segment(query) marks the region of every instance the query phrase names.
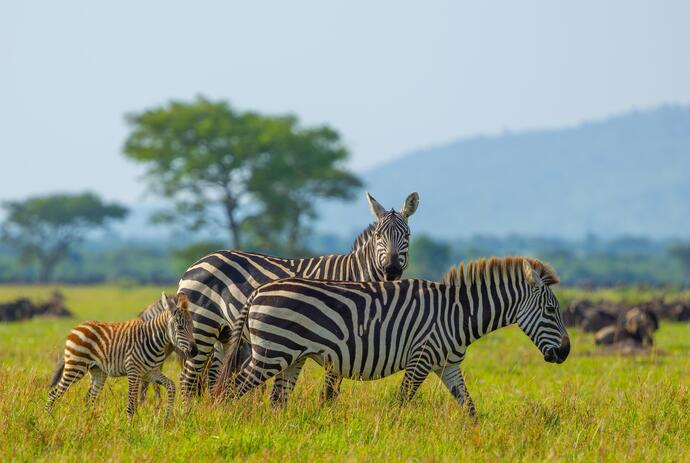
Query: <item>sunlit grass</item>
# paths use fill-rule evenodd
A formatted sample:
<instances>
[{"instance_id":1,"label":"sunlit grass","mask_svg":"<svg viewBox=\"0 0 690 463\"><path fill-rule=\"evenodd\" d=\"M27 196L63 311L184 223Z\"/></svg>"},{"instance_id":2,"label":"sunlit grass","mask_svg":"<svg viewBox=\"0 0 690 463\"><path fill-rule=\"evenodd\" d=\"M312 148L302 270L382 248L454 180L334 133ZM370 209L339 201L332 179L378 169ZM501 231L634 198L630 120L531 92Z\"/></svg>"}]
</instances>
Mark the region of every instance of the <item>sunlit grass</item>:
<instances>
[{"instance_id":1,"label":"sunlit grass","mask_svg":"<svg viewBox=\"0 0 690 463\"><path fill-rule=\"evenodd\" d=\"M529 340L516 328L503 329L470 347L464 367L469 388L479 412L476 421L460 410L436 377L429 377L412 403L401 408L393 401L401 375L374 382L345 382L340 400L322 409L317 402L323 374L315 363L308 363L286 410L273 412L264 394L256 394L217 408L206 398L195 401L187 410L179 399L172 417L168 420L151 396L131 423L126 416L126 379L110 379L92 410L84 407L88 379L76 384L56 405L51 417L43 413L47 385L68 328L85 319L120 320L132 317L160 294L161 287L65 287L66 303L76 314L75 319L41 319L0 325L0 461L93 460L181 461L246 459L252 461L386 460L511 461L559 460L574 461L690 461L688 438L690 431L690 324L663 323L656 339L662 354L639 357L616 357L596 355L591 336L572 331L573 353L563 365L546 364ZM51 287L0 287L0 301L22 295L38 298L48 297ZM180 370L174 362L167 363L164 371L176 381Z\"/></svg>"}]
</instances>

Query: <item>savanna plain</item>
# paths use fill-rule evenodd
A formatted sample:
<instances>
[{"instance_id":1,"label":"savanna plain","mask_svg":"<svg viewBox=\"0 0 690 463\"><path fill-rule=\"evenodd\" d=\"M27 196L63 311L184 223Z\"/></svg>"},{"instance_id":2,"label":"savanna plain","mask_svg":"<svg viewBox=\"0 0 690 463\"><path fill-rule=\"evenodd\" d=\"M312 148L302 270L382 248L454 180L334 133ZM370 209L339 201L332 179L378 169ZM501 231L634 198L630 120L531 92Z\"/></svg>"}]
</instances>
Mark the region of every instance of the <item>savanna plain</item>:
<instances>
[{"instance_id":1,"label":"savanna plain","mask_svg":"<svg viewBox=\"0 0 690 463\"><path fill-rule=\"evenodd\" d=\"M475 420L457 405L436 377L430 376L412 402L401 408L394 400L401 374L375 382L344 381L340 400L323 407L318 402L323 373L315 363L309 362L285 411L272 411L265 394L258 393L218 407L206 396L185 405L178 396L173 414L169 419L151 394L130 423L125 412L127 381L123 378L110 378L95 405L89 409L84 404L88 378L73 386L48 416L43 410L49 380L70 327L88 319L117 321L133 317L168 288L112 286L61 286L68 307L75 313L74 319L36 318L27 322L0 323L0 461L215 461L236 460L259 461L557 461L690 461L690 323L663 322L655 337L656 347L649 355L630 357L602 355L595 349L592 336L570 329L573 346L570 357L563 365L546 364L538 350L516 326L500 330L470 346L463 370L479 414ZM36 299L47 298L53 286L0 286L0 301L26 296ZM596 293L594 297L635 300L657 296L643 291L610 290ZM562 306L581 293L563 287L557 292ZM163 371L177 382L180 369L175 361L167 361Z\"/></svg>"}]
</instances>

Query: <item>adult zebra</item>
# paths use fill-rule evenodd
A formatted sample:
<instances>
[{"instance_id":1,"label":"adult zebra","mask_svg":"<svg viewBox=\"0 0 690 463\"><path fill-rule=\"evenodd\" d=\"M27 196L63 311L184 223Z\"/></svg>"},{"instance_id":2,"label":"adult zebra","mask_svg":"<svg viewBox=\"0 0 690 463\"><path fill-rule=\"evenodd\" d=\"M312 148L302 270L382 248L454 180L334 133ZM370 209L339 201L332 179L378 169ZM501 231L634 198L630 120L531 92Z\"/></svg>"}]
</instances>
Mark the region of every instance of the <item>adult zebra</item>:
<instances>
[{"instance_id":1,"label":"adult zebra","mask_svg":"<svg viewBox=\"0 0 690 463\"><path fill-rule=\"evenodd\" d=\"M378 379L405 369L399 396L402 401L409 400L430 372L435 372L461 405L466 402L471 414L476 412L465 386L460 367L468 345L485 334L516 322L541 351L546 361L560 363L567 358L570 348L567 332L561 319L558 301L549 287L559 281L553 269L539 260L521 257L509 257L475 261L451 269L441 282L412 279L389 282L342 282L287 279L267 284L256 291L243 309L233 329L228 354L214 393L217 397L240 396L279 373L283 375L282 389L273 391L271 398L273 405L284 405L307 358L311 358L338 376L366 380ZM233 361L234 347L247 327L253 354L234 378L227 366Z\"/></svg>"},{"instance_id":2,"label":"adult zebra","mask_svg":"<svg viewBox=\"0 0 690 463\"><path fill-rule=\"evenodd\" d=\"M300 259L288 259L234 250L218 251L203 258L191 266L181 278L178 291L185 294L189 301L189 310L194 321L194 334L199 353L195 358L186 360L180 380L180 384L183 395L188 396L201 389L201 374L213 349L215 354L208 371L208 382L212 387L223 355L217 344L225 343L229 340L230 328L250 294L261 285L274 280L290 277L299 277L307 279L331 279L355 281L374 281L399 279L406 267L410 232L407 221L416 211L420 198L415 191L407 197L400 211L388 211L367 192L367 199L371 210L377 220L361 233L350 253L345 255L334 255ZM329 374L323 392L323 399L332 399L338 392L340 379ZM276 387L280 387L280 381L276 381Z\"/></svg>"}]
</instances>

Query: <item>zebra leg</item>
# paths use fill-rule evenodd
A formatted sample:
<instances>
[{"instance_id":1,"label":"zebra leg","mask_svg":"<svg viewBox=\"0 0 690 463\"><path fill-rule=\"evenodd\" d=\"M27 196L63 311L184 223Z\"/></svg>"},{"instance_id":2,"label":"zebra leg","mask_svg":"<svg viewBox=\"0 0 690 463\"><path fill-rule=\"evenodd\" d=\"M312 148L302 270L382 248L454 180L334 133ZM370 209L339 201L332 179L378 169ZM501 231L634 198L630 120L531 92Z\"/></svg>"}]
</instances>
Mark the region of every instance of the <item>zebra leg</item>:
<instances>
[{"instance_id":1,"label":"zebra leg","mask_svg":"<svg viewBox=\"0 0 690 463\"><path fill-rule=\"evenodd\" d=\"M340 390L340 386L342 382L342 377L332 372L332 363L328 360L324 361L325 379L321 394L321 403L323 404L335 400L339 396Z\"/></svg>"},{"instance_id":2,"label":"zebra leg","mask_svg":"<svg viewBox=\"0 0 690 463\"><path fill-rule=\"evenodd\" d=\"M97 367L95 367L90 370L91 380L91 384L86 396L86 401L88 405L92 405L97 397L99 393L104 385L107 378L107 374L104 371Z\"/></svg>"},{"instance_id":3,"label":"zebra leg","mask_svg":"<svg viewBox=\"0 0 690 463\"><path fill-rule=\"evenodd\" d=\"M294 390L295 384L302 369L306 361L306 357L298 360L286 369L281 374L276 375L274 384L270 396L271 405L275 408L283 408L287 403L289 394Z\"/></svg>"},{"instance_id":4,"label":"zebra leg","mask_svg":"<svg viewBox=\"0 0 690 463\"><path fill-rule=\"evenodd\" d=\"M45 412L50 412L54 403L62 396L73 383L78 381L86 374L87 368L83 363L70 363L66 360L62 375L57 385L48 392L48 400L45 407Z\"/></svg>"},{"instance_id":5,"label":"zebra leg","mask_svg":"<svg viewBox=\"0 0 690 463\"><path fill-rule=\"evenodd\" d=\"M245 362L244 366L231 382L235 383L230 387L226 388L224 394L218 400L236 399L241 397L249 392L258 386L262 385L281 370L279 367L274 370L267 370L263 367L259 367L255 359L251 358L249 361Z\"/></svg>"},{"instance_id":6,"label":"zebra leg","mask_svg":"<svg viewBox=\"0 0 690 463\"><path fill-rule=\"evenodd\" d=\"M128 372L127 379L128 377L128 400L127 413L130 419L132 418L136 411L139 394L140 391L141 377L140 373L134 371L132 372Z\"/></svg>"},{"instance_id":7,"label":"zebra leg","mask_svg":"<svg viewBox=\"0 0 690 463\"><path fill-rule=\"evenodd\" d=\"M415 364L407 367L405 371L404 377L399 390L398 396L398 400L402 405L413 398L422 382L425 380L430 372L430 367L427 365L420 362L415 362Z\"/></svg>"},{"instance_id":8,"label":"zebra leg","mask_svg":"<svg viewBox=\"0 0 690 463\"><path fill-rule=\"evenodd\" d=\"M209 390L213 390L221 367L224 356L226 345L219 342L214 344L212 359L211 359L207 370L208 382L208 386Z\"/></svg>"},{"instance_id":9,"label":"zebra leg","mask_svg":"<svg viewBox=\"0 0 690 463\"><path fill-rule=\"evenodd\" d=\"M165 376L160 369L152 371L148 374L147 379L151 380L156 386L161 385L165 387L167 392L167 399L168 399L166 412L166 416L170 416L173 407L175 395L175 391L176 393L174 382Z\"/></svg>"},{"instance_id":10,"label":"zebra leg","mask_svg":"<svg viewBox=\"0 0 690 463\"><path fill-rule=\"evenodd\" d=\"M453 396L461 407L466 407L471 416L476 416L476 409L466 387L459 363L456 364L448 364L444 369L435 370L435 372L449 391Z\"/></svg>"},{"instance_id":11,"label":"zebra leg","mask_svg":"<svg viewBox=\"0 0 690 463\"><path fill-rule=\"evenodd\" d=\"M213 343L209 344L204 341L197 339L197 347L199 352L197 356L191 359L186 359L183 370L180 377L180 384L182 395L185 399L189 399L194 395L201 395L202 389L203 373L214 345Z\"/></svg>"}]
</instances>

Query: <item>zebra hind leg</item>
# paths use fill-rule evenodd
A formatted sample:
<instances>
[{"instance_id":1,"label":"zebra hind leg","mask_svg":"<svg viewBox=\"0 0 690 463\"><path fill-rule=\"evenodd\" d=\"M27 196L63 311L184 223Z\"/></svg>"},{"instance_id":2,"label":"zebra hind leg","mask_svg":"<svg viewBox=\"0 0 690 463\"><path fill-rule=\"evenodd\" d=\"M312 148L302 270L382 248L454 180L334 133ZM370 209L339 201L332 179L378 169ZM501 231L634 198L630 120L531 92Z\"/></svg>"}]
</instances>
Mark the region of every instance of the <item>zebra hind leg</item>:
<instances>
[{"instance_id":1,"label":"zebra hind leg","mask_svg":"<svg viewBox=\"0 0 690 463\"><path fill-rule=\"evenodd\" d=\"M298 360L280 374L276 376L270 396L270 401L273 408L283 408L287 403L289 395L294 389L297 380L307 358Z\"/></svg>"},{"instance_id":2,"label":"zebra hind leg","mask_svg":"<svg viewBox=\"0 0 690 463\"><path fill-rule=\"evenodd\" d=\"M324 362L325 375L325 379L321 394L321 403L325 404L337 399L340 393L340 386L342 382L342 377L332 372L332 363L329 361Z\"/></svg>"},{"instance_id":3,"label":"zebra hind leg","mask_svg":"<svg viewBox=\"0 0 690 463\"><path fill-rule=\"evenodd\" d=\"M165 376L160 369L151 371L146 378L151 381L157 386L161 385L166 388L167 394L167 401L166 416L170 416L173 407L175 395L176 391L174 382Z\"/></svg>"},{"instance_id":4,"label":"zebra hind leg","mask_svg":"<svg viewBox=\"0 0 690 463\"><path fill-rule=\"evenodd\" d=\"M99 368L95 367L89 370L91 377L91 384L86 396L87 405L92 405L97 397L99 393L104 385L107 378L107 374Z\"/></svg>"},{"instance_id":5,"label":"zebra hind leg","mask_svg":"<svg viewBox=\"0 0 690 463\"><path fill-rule=\"evenodd\" d=\"M78 381L86 374L87 368L83 363L73 364L66 362L63 370L62 375L57 385L50 390L48 394L48 400L45 407L45 412L50 412L54 404L67 390L73 383Z\"/></svg>"},{"instance_id":6,"label":"zebra hind leg","mask_svg":"<svg viewBox=\"0 0 690 463\"><path fill-rule=\"evenodd\" d=\"M230 381L230 385L222 390L216 400L220 401L239 398L246 394L257 387L263 385L280 371L280 367L273 370L267 370L256 365L256 361L252 358L250 361L246 362L244 367Z\"/></svg>"}]
</instances>

